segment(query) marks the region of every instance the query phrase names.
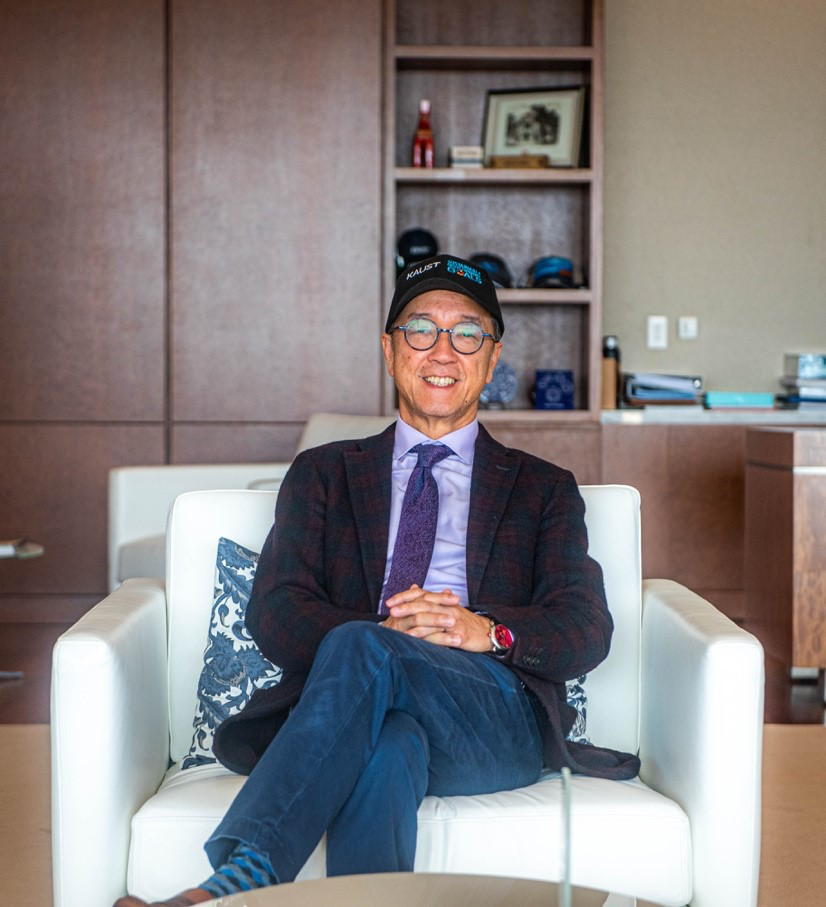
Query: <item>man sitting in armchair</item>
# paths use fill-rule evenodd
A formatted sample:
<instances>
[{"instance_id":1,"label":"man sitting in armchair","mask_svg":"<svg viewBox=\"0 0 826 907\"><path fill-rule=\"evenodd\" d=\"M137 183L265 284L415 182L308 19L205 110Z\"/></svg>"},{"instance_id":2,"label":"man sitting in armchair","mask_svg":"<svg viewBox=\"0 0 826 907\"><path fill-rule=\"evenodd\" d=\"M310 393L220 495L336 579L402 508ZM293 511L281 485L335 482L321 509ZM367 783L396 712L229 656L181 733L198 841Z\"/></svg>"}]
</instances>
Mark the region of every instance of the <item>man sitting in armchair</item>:
<instances>
[{"instance_id":1,"label":"man sitting in armchair","mask_svg":"<svg viewBox=\"0 0 826 907\"><path fill-rule=\"evenodd\" d=\"M255 693L246 708L217 728L214 750L222 764L250 776L205 846L215 874L196 887L158 904L182 907L242 890L293 880L326 831L328 875L413 870L418 808L425 795L471 795L513 789L536 782L544 766L617 779L633 778L640 765L635 756L565 740L575 715L566 702L565 681L594 669L608 654L613 625L605 600L601 569L588 555L583 502L571 473L526 453L500 446L477 421L479 398L499 359L504 323L493 283L485 272L454 256L442 255L411 265L398 279L381 342L388 371L398 390L399 419L377 437L326 444L299 454L281 485L273 528L261 553L246 622L263 654L284 670L280 684ZM127 895L115 907L137 907L145 902Z\"/></svg>"}]
</instances>

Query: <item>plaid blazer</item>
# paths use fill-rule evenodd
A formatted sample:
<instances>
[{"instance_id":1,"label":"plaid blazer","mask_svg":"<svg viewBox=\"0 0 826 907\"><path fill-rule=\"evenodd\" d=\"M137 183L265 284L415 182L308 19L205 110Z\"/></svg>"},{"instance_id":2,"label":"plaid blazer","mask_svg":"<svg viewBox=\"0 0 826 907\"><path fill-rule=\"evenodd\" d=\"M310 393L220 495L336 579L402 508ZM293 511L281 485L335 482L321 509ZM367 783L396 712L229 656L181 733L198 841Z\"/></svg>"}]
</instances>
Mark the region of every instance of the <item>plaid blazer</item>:
<instances>
[{"instance_id":1,"label":"plaid blazer","mask_svg":"<svg viewBox=\"0 0 826 907\"><path fill-rule=\"evenodd\" d=\"M639 770L636 756L564 742L575 715L566 702L564 681L594 669L608 653L613 626L606 604L601 567L588 555L583 501L572 474L532 455L500 445L481 425L475 448L467 538L467 579L470 608L486 612L513 631L516 641L505 660L544 711L545 765L613 778L630 778ZM386 563L391 497L391 471L395 424L379 435L360 440L336 442L299 453L280 487L273 527L262 551L247 612L247 628L265 656L284 670L277 686L255 692L244 709L218 726L214 748L218 760L236 772L248 773L281 726L291 706L297 701L321 640L332 628L351 620L382 620L377 611Z\"/></svg>"}]
</instances>

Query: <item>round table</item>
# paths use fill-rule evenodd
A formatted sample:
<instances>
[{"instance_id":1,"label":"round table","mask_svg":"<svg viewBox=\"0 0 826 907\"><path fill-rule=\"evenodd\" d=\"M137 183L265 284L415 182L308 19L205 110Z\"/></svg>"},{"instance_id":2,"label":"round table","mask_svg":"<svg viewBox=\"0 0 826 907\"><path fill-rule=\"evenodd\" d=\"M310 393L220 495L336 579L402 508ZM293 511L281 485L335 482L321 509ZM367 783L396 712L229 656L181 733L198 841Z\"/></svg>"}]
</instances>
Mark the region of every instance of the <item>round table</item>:
<instances>
[{"instance_id":1,"label":"round table","mask_svg":"<svg viewBox=\"0 0 826 907\"><path fill-rule=\"evenodd\" d=\"M376 905L398 907L528 907L557 907L559 886L549 882L495 876L425 873L383 873L347 876L305 881L253 890L206 902L205 907L335 907L372 907ZM635 903L633 899L621 898L591 889L573 888L571 907L603 907L607 904L626 907ZM636 907L655 907L637 899Z\"/></svg>"}]
</instances>

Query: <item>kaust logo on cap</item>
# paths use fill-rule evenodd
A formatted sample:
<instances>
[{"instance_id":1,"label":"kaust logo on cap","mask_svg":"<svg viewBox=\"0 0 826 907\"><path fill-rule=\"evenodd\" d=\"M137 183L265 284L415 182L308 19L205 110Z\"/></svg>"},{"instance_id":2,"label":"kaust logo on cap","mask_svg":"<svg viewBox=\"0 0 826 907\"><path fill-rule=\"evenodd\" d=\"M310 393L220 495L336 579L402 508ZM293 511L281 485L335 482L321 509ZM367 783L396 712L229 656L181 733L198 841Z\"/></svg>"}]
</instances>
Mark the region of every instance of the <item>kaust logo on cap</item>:
<instances>
[{"instance_id":1,"label":"kaust logo on cap","mask_svg":"<svg viewBox=\"0 0 826 907\"><path fill-rule=\"evenodd\" d=\"M408 281L412 280L427 272L441 267L442 263L441 261L433 261L419 267L413 268L405 273L405 280Z\"/></svg>"},{"instance_id":2,"label":"kaust logo on cap","mask_svg":"<svg viewBox=\"0 0 826 907\"><path fill-rule=\"evenodd\" d=\"M499 328L499 337L504 331L504 324L494 284L487 272L458 257L443 254L413 264L399 277L388 315L385 330L389 331L407 303L420 294L437 289L446 289L461 293L471 298L494 318Z\"/></svg>"}]
</instances>

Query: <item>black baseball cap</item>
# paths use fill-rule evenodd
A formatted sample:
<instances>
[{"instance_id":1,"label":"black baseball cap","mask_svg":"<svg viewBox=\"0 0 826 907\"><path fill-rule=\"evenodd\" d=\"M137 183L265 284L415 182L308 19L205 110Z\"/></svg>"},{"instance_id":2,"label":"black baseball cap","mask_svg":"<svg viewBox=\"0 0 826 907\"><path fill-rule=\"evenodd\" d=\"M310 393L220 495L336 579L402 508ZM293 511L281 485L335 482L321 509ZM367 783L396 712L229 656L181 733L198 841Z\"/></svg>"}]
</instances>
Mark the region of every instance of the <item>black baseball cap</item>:
<instances>
[{"instance_id":1,"label":"black baseball cap","mask_svg":"<svg viewBox=\"0 0 826 907\"><path fill-rule=\"evenodd\" d=\"M423 228L415 228L404 231L397 240L397 257L398 273L415 262L433 257L438 254L438 242L434 234Z\"/></svg>"},{"instance_id":2,"label":"black baseball cap","mask_svg":"<svg viewBox=\"0 0 826 907\"><path fill-rule=\"evenodd\" d=\"M402 272L398 279L385 326L385 333L389 331L404 308L411 300L428 291L442 289L460 293L471 298L493 317L498 326L500 338L504 332L504 323L494 284L486 270L465 260L449 254L443 254L416 262Z\"/></svg>"},{"instance_id":3,"label":"black baseball cap","mask_svg":"<svg viewBox=\"0 0 826 907\"><path fill-rule=\"evenodd\" d=\"M475 254L469 259L471 263L487 271L496 286L503 288L511 288L513 285L513 278L508 267L504 259L492 253L485 252Z\"/></svg>"}]
</instances>

